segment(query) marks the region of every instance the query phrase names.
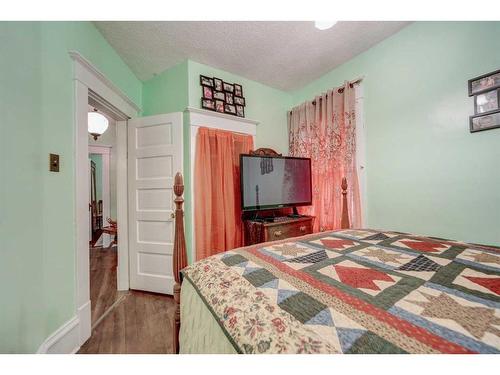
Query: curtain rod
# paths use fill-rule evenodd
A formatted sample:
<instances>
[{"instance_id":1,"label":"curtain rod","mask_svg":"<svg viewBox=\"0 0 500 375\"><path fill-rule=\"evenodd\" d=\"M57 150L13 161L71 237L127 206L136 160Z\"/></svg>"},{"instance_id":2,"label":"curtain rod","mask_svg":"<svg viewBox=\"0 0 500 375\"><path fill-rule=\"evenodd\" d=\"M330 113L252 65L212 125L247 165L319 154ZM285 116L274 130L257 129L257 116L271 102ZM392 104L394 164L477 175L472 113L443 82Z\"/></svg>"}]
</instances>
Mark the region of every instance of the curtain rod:
<instances>
[{"instance_id":1,"label":"curtain rod","mask_svg":"<svg viewBox=\"0 0 500 375\"><path fill-rule=\"evenodd\" d=\"M353 81L351 81L350 80L349 85L352 89L354 86L354 85L359 84L363 79L363 77L361 77ZM337 91L338 93L342 93L344 91L344 87L340 87ZM312 103L314 105L316 105L316 100L313 100ZM321 101L322 99L320 96L319 100ZM325 95L328 96L328 94Z\"/></svg>"},{"instance_id":2,"label":"curtain rod","mask_svg":"<svg viewBox=\"0 0 500 375\"><path fill-rule=\"evenodd\" d=\"M364 76L363 76L349 82L349 85L351 88L355 85L361 83L364 78ZM340 87L337 91L338 93L342 93L344 91L344 87ZM316 100L313 100L312 103L314 105L316 105ZM293 111L287 111L290 113ZM322 100L322 98L319 99Z\"/></svg>"}]
</instances>

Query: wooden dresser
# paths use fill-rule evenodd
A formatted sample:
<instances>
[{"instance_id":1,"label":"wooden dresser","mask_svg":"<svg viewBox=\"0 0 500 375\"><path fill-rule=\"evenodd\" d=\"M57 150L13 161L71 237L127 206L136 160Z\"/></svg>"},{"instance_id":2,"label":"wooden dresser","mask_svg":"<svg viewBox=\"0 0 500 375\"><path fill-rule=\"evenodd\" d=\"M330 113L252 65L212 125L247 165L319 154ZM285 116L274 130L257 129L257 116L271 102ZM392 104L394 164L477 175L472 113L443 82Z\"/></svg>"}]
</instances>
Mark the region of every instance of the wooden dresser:
<instances>
[{"instance_id":1,"label":"wooden dresser","mask_svg":"<svg viewBox=\"0 0 500 375\"><path fill-rule=\"evenodd\" d=\"M298 218L287 218L276 221L272 221L244 220L245 238L245 246L251 245L264 242L280 240L288 238L297 237L308 234L312 234L313 230L314 216L305 216Z\"/></svg>"}]
</instances>

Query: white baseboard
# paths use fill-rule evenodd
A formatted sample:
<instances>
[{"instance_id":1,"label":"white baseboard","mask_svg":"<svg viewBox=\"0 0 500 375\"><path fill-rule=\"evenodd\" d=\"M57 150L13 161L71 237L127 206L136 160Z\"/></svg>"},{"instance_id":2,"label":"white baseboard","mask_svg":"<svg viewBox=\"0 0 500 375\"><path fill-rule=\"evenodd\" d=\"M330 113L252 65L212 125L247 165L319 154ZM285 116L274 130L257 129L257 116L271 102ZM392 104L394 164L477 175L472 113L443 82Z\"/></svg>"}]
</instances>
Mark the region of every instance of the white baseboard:
<instances>
[{"instance_id":1,"label":"white baseboard","mask_svg":"<svg viewBox=\"0 0 500 375\"><path fill-rule=\"evenodd\" d=\"M90 300L80 307L77 314L67 322L60 327L44 341L38 349L37 354L73 354L77 352L82 344L91 336L91 303Z\"/></svg>"},{"instance_id":2,"label":"white baseboard","mask_svg":"<svg viewBox=\"0 0 500 375\"><path fill-rule=\"evenodd\" d=\"M78 316L80 321L79 328L79 346L83 345L91 336L91 301L89 300L78 308Z\"/></svg>"},{"instance_id":3,"label":"white baseboard","mask_svg":"<svg viewBox=\"0 0 500 375\"><path fill-rule=\"evenodd\" d=\"M79 320L78 316L75 316L64 324L45 340L39 348L37 352L39 354L61 354L76 353L80 347L79 338Z\"/></svg>"}]
</instances>

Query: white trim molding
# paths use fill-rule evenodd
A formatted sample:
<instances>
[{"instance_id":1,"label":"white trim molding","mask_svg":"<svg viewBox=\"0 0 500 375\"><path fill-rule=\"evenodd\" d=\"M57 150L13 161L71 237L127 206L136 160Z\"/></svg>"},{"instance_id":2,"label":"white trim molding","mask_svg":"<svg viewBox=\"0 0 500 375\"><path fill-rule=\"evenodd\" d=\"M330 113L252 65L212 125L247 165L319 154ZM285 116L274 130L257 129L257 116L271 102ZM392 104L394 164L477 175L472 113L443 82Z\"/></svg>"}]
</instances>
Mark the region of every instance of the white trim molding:
<instances>
[{"instance_id":1,"label":"white trim molding","mask_svg":"<svg viewBox=\"0 0 500 375\"><path fill-rule=\"evenodd\" d=\"M128 239L128 195L127 142L127 131L128 129L126 121L116 121L116 193L117 215L117 222L119 226L118 244L117 285L118 290L129 290L129 262Z\"/></svg>"},{"instance_id":2,"label":"white trim molding","mask_svg":"<svg viewBox=\"0 0 500 375\"><path fill-rule=\"evenodd\" d=\"M367 188L366 165L366 126L364 112L364 89L363 80L357 85L355 85L355 100L356 122L356 164L358 175L358 180L360 192L361 208L361 223L362 227L369 227L367 220Z\"/></svg>"},{"instance_id":3,"label":"white trim molding","mask_svg":"<svg viewBox=\"0 0 500 375\"><path fill-rule=\"evenodd\" d=\"M141 108L129 98L110 80L88 60L76 51L69 51L69 55L75 61L75 66L74 77L88 87L94 92L103 97L114 106L118 108L129 117L134 117L136 114L141 112ZM88 95L92 98L92 94Z\"/></svg>"},{"instance_id":4,"label":"white trim molding","mask_svg":"<svg viewBox=\"0 0 500 375\"><path fill-rule=\"evenodd\" d=\"M88 203L89 190L88 155L89 151L87 123L89 100L97 101L108 108L112 108L117 120L124 120L137 116L140 109L107 78L87 60L76 51L68 52L74 63L74 101L75 105L74 120L75 177L75 199L76 265L76 284L75 293L76 307L75 311L79 324L74 325L78 332L78 346L82 345L91 336L90 302L89 249L88 237L89 231ZM124 242L128 242L127 219L120 222L119 246ZM117 207L122 219L128 216L127 200L117 199ZM121 288L129 288L122 281L128 277L128 263L122 264L122 269L118 283ZM117 186L123 185L126 192L127 178L126 174L118 174ZM54 346L54 349L62 353L69 353L69 345ZM123 145L117 144L118 158L123 155ZM125 125L127 121L118 121L116 126ZM128 247L124 245L122 251L128 251ZM126 148L125 150L125 165L126 163ZM128 254L121 258L128 258ZM124 130L126 135L126 126Z\"/></svg>"},{"instance_id":5,"label":"white trim molding","mask_svg":"<svg viewBox=\"0 0 500 375\"><path fill-rule=\"evenodd\" d=\"M78 316L74 316L59 328L44 341L38 349L37 354L48 354L75 353L80 349L79 336L79 331L80 321Z\"/></svg>"},{"instance_id":6,"label":"white trim molding","mask_svg":"<svg viewBox=\"0 0 500 375\"><path fill-rule=\"evenodd\" d=\"M188 107L185 111L189 113L190 121L191 126L203 126L211 128L215 128L235 132L247 134L256 135L256 131L259 121L244 118L212 111L190 107Z\"/></svg>"}]
</instances>

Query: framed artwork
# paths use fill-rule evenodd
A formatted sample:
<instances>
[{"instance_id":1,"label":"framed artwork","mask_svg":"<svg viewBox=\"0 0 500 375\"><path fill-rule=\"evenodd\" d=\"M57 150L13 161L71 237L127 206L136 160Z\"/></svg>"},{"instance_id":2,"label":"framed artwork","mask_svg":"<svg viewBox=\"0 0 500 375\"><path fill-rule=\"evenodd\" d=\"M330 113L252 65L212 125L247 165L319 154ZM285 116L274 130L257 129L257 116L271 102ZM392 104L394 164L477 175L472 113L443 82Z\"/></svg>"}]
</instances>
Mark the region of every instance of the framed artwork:
<instances>
[{"instance_id":1,"label":"framed artwork","mask_svg":"<svg viewBox=\"0 0 500 375\"><path fill-rule=\"evenodd\" d=\"M213 78L208 77L201 75L200 76L200 85L205 86L212 87L214 86L214 82Z\"/></svg>"},{"instance_id":2,"label":"framed artwork","mask_svg":"<svg viewBox=\"0 0 500 375\"><path fill-rule=\"evenodd\" d=\"M239 84L234 84L234 95L240 97L244 96L243 95L243 93L242 86Z\"/></svg>"},{"instance_id":3,"label":"framed artwork","mask_svg":"<svg viewBox=\"0 0 500 375\"><path fill-rule=\"evenodd\" d=\"M237 105L235 106L236 108L236 115L240 117L245 117L244 111L244 107L241 105Z\"/></svg>"},{"instance_id":4,"label":"framed artwork","mask_svg":"<svg viewBox=\"0 0 500 375\"><path fill-rule=\"evenodd\" d=\"M215 110L215 104L214 100L207 99L203 99L202 98L201 103L202 108L211 110Z\"/></svg>"},{"instance_id":5,"label":"framed artwork","mask_svg":"<svg viewBox=\"0 0 500 375\"><path fill-rule=\"evenodd\" d=\"M202 89L201 102L201 108L241 117L245 117L245 111L246 101L243 95L243 88L241 84L225 82L220 78L216 77L211 77L200 75L200 84Z\"/></svg>"},{"instance_id":6,"label":"framed artwork","mask_svg":"<svg viewBox=\"0 0 500 375\"><path fill-rule=\"evenodd\" d=\"M480 131L493 129L500 128L500 110L492 113L475 115L470 117L470 132L476 132Z\"/></svg>"},{"instance_id":7,"label":"framed artwork","mask_svg":"<svg viewBox=\"0 0 500 375\"><path fill-rule=\"evenodd\" d=\"M232 84L228 84L230 83L223 82L223 90L227 92L233 93L234 91L234 85Z\"/></svg>"},{"instance_id":8,"label":"framed artwork","mask_svg":"<svg viewBox=\"0 0 500 375\"><path fill-rule=\"evenodd\" d=\"M499 96L500 89L496 89L498 90L493 90L482 93L474 96L475 104L475 114L479 114L497 110L500 109L500 94Z\"/></svg>"},{"instance_id":9,"label":"framed artwork","mask_svg":"<svg viewBox=\"0 0 500 375\"><path fill-rule=\"evenodd\" d=\"M214 87L216 91L223 91L223 80L215 77L213 78L214 82Z\"/></svg>"},{"instance_id":10,"label":"framed artwork","mask_svg":"<svg viewBox=\"0 0 500 375\"><path fill-rule=\"evenodd\" d=\"M215 91L213 95L214 99L219 100L225 101L225 93L221 91Z\"/></svg>"},{"instance_id":11,"label":"framed artwork","mask_svg":"<svg viewBox=\"0 0 500 375\"><path fill-rule=\"evenodd\" d=\"M224 113L225 112L224 107L224 101L220 100L215 100L215 108L216 112Z\"/></svg>"},{"instance_id":12,"label":"framed artwork","mask_svg":"<svg viewBox=\"0 0 500 375\"><path fill-rule=\"evenodd\" d=\"M493 72L474 78L468 81L469 96L476 95L493 89L500 88L500 70L498 70Z\"/></svg>"},{"instance_id":13,"label":"framed artwork","mask_svg":"<svg viewBox=\"0 0 500 375\"><path fill-rule=\"evenodd\" d=\"M227 113L235 115L236 113L236 109L234 105L229 104L225 104L224 109L225 109L225 113Z\"/></svg>"},{"instance_id":14,"label":"framed artwork","mask_svg":"<svg viewBox=\"0 0 500 375\"><path fill-rule=\"evenodd\" d=\"M234 103L237 105L245 106L245 98L237 96L234 96Z\"/></svg>"},{"instance_id":15,"label":"framed artwork","mask_svg":"<svg viewBox=\"0 0 500 375\"><path fill-rule=\"evenodd\" d=\"M203 98L206 99L213 99L213 92L212 88L206 86L202 86L203 90Z\"/></svg>"}]
</instances>

